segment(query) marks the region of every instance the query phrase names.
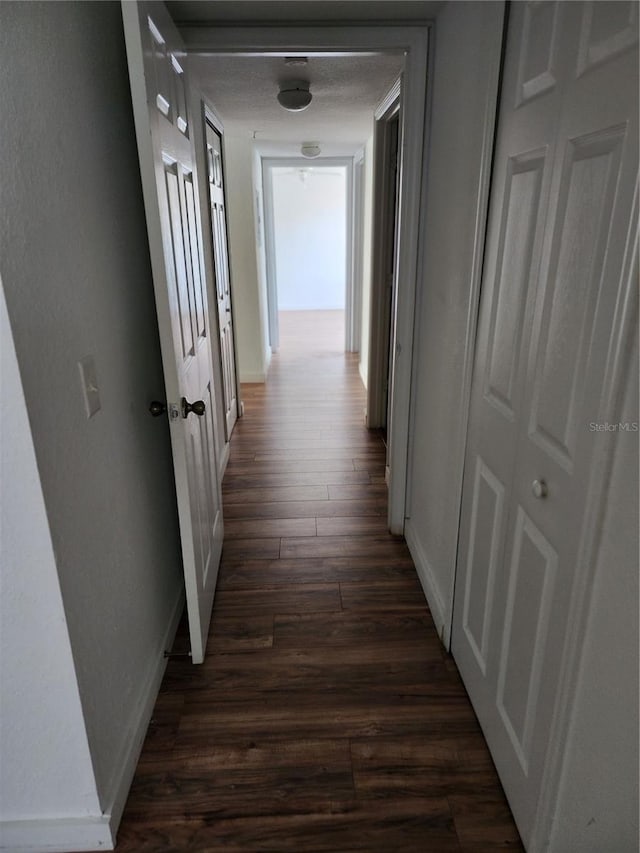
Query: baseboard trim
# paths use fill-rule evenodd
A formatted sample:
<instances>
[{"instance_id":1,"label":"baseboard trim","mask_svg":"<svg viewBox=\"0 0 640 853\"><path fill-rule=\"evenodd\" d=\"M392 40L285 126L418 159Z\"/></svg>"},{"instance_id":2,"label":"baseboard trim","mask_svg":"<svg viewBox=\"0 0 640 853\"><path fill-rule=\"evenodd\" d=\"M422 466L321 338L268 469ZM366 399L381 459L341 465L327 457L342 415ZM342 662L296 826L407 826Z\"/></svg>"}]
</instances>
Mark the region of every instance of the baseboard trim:
<instances>
[{"instance_id":1,"label":"baseboard trim","mask_svg":"<svg viewBox=\"0 0 640 853\"><path fill-rule=\"evenodd\" d=\"M230 455L230 444L227 442L224 446L221 457L219 461L219 470L220 482L222 482L228 463Z\"/></svg>"},{"instance_id":2,"label":"baseboard trim","mask_svg":"<svg viewBox=\"0 0 640 853\"><path fill-rule=\"evenodd\" d=\"M240 373L240 384L264 384L266 381L266 372L262 372L258 373Z\"/></svg>"},{"instance_id":3,"label":"baseboard trim","mask_svg":"<svg viewBox=\"0 0 640 853\"><path fill-rule=\"evenodd\" d=\"M358 368L360 377L365 389L367 389L367 377L365 371L365 367L362 361L359 361Z\"/></svg>"},{"instance_id":4,"label":"baseboard trim","mask_svg":"<svg viewBox=\"0 0 640 853\"><path fill-rule=\"evenodd\" d=\"M103 815L99 817L83 817L59 819L38 819L0 822L0 849L14 853L69 853L76 851L101 850L115 850L115 837L112 833L108 817Z\"/></svg>"},{"instance_id":5,"label":"baseboard trim","mask_svg":"<svg viewBox=\"0 0 640 853\"><path fill-rule=\"evenodd\" d=\"M123 745L119 760L116 764L117 772L113 779L107 795L104 799L105 811L114 841L118 829L154 707L167 664L164 652L171 648L183 612L185 599L183 587L177 598L165 633L156 652L155 663L140 693L136 712L130 728L130 735Z\"/></svg>"},{"instance_id":6,"label":"baseboard trim","mask_svg":"<svg viewBox=\"0 0 640 853\"><path fill-rule=\"evenodd\" d=\"M412 557L439 636L447 651L450 646L450 619L438 587L434 573L410 518L405 520L404 535Z\"/></svg>"}]
</instances>

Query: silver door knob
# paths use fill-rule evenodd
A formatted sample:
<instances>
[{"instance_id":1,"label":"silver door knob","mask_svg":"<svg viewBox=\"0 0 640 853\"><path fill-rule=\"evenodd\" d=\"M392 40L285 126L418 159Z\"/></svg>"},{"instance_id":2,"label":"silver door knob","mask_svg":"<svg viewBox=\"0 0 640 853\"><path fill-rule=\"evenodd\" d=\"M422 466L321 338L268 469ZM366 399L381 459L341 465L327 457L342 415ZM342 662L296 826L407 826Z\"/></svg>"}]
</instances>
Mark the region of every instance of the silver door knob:
<instances>
[{"instance_id":1,"label":"silver door knob","mask_svg":"<svg viewBox=\"0 0 640 853\"><path fill-rule=\"evenodd\" d=\"M532 491L534 496L539 499L545 498L548 494L548 489L547 485L545 481L536 479L532 484Z\"/></svg>"}]
</instances>

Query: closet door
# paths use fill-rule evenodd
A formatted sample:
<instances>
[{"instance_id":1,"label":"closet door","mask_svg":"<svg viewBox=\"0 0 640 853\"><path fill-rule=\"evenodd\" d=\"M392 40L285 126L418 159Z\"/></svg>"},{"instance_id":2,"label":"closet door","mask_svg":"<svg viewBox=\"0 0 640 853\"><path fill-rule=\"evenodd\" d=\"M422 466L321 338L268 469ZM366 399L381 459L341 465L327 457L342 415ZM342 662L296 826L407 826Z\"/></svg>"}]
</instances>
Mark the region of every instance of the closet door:
<instances>
[{"instance_id":1,"label":"closet door","mask_svg":"<svg viewBox=\"0 0 640 853\"><path fill-rule=\"evenodd\" d=\"M464 484L459 559L455 595L452 649L488 742L525 845L533 829L557 698L575 584L590 558L588 543L604 466L591 424L598 420L607 391L604 374L620 333L617 306L630 282L627 256L635 226L633 208L637 177L637 6L633 3L526 2L512 4L499 117Z\"/></svg>"}]
</instances>

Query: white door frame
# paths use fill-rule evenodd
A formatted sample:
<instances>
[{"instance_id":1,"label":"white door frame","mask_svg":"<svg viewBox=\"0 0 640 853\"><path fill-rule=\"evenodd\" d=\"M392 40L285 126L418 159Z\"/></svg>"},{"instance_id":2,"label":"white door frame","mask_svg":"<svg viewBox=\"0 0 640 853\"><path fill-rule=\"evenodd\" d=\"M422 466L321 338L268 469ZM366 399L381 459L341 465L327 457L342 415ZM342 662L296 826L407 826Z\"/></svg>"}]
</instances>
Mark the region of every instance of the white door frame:
<instances>
[{"instance_id":1,"label":"white door frame","mask_svg":"<svg viewBox=\"0 0 640 853\"><path fill-rule=\"evenodd\" d=\"M275 253L275 229L273 195L273 169L278 167L309 168L318 168L336 166L346 168L345 213L346 232L345 249L345 349L350 350L351 342L350 330L354 313L358 313L354 308L353 253L354 216L353 181L354 162L352 157L319 157L312 160L302 157L261 157L261 167L263 187L267 294L270 344L273 352L277 352L279 345L279 334L277 280Z\"/></svg>"},{"instance_id":2,"label":"white door frame","mask_svg":"<svg viewBox=\"0 0 640 853\"><path fill-rule=\"evenodd\" d=\"M402 139L401 79L399 78L375 111L374 140L373 152L374 184L372 239L372 271L371 280L368 383L367 388L367 427L374 428L387 427L388 455L394 440L392 431L387 421L387 397L386 388L389 372L393 373L392 348L394 337L394 316L387 317L388 286L387 273L390 251L394 252L394 240L389 246L388 218L389 211L396 206L396 197L389 198L389 182L391 167L389 156L389 125L399 114L400 122L398 133L398 181L402 181L401 151ZM398 282L397 265L394 258L392 290L397 297ZM394 212L395 228L398 229L398 215L402 201L401 191L397 198L398 209ZM388 394L392 395L392 387L388 388Z\"/></svg>"},{"instance_id":3,"label":"white door frame","mask_svg":"<svg viewBox=\"0 0 640 853\"><path fill-rule=\"evenodd\" d=\"M394 435L389 451L389 528L395 534L402 534L404 529L407 473L413 341L418 263L424 238L421 227L424 220L425 198L423 184L423 166L426 156L425 118L427 95L428 49L430 26L390 26L242 27L186 26L180 30L188 52L203 55L310 55L332 55L348 53L394 52L404 54L403 93L403 167L401 179L400 229L398 251L398 287L395 321L395 351L393 385L390 406Z\"/></svg>"},{"instance_id":4,"label":"white door frame","mask_svg":"<svg viewBox=\"0 0 640 853\"><path fill-rule=\"evenodd\" d=\"M208 168L206 164L206 124L208 123L217 131L221 138L222 180L225 200L228 198L225 168L224 129L222 122L212 106L202 96L202 121L201 126L202 140L196 140L196 150L201 148L205 158L203 176L208 175ZM231 295L231 310L233 334L234 360L234 378L236 389L236 397L237 417L241 418L243 409L241 398L241 387L238 368L238 356L236 334L236 320L233 295L233 276L230 259L228 265L229 287ZM218 362L222 371L222 355L220 351L220 337L218 334L217 339ZM225 202L225 223L227 246L229 246L228 219ZM214 287L215 308L211 308L218 320L217 298ZM209 237L206 242L209 247L213 262L213 248ZM209 188L207 180L205 198L209 203ZM208 204L207 221L211 224L211 211ZM213 276L215 276L215 272L212 265L211 269ZM211 284L216 280L212 277ZM229 445L227 441L227 452Z\"/></svg>"},{"instance_id":5,"label":"white door frame","mask_svg":"<svg viewBox=\"0 0 640 853\"><path fill-rule=\"evenodd\" d=\"M192 77L189 94L194 118L194 145L199 208L202 223L209 223L209 227L203 230L203 245L204 267L208 299L208 306L210 329L219 329L213 251L211 233L208 183L206 179L208 172L206 160L206 122L209 121L224 138L223 124L213 108L202 95L199 89L197 78ZM220 346L218 334L216 344L211 346L215 381L216 403L216 421L218 433L216 437L216 447L222 449L217 461L220 483L226 469L230 453L230 445L225 440L224 412L222 411L223 387ZM238 394L237 371L236 367L236 381Z\"/></svg>"},{"instance_id":6,"label":"white door frame","mask_svg":"<svg viewBox=\"0 0 640 853\"><path fill-rule=\"evenodd\" d=\"M347 328L347 352L360 352L362 335L362 288L363 280L364 224L365 152L363 147L353 158L353 211L352 262L351 275L352 281L350 322Z\"/></svg>"}]
</instances>

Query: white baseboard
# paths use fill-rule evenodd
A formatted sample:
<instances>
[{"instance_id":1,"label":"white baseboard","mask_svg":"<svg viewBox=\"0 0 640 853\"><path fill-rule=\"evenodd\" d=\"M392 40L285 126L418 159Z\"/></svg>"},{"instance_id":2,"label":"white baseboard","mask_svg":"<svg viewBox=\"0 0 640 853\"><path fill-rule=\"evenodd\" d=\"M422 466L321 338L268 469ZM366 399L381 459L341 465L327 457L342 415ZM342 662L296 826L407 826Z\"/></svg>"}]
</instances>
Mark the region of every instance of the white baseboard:
<instances>
[{"instance_id":1,"label":"white baseboard","mask_svg":"<svg viewBox=\"0 0 640 853\"><path fill-rule=\"evenodd\" d=\"M54 819L38 819L19 821L8 821L0 823L0 849L12 853L72 853L76 851L101 850L114 850L115 846L108 816L93 817L82 816L76 818Z\"/></svg>"},{"instance_id":2,"label":"white baseboard","mask_svg":"<svg viewBox=\"0 0 640 853\"><path fill-rule=\"evenodd\" d=\"M432 569L410 518L405 520L404 535L412 557L439 636L447 651L450 646L450 629L451 619L441 595Z\"/></svg>"},{"instance_id":3,"label":"white baseboard","mask_svg":"<svg viewBox=\"0 0 640 853\"><path fill-rule=\"evenodd\" d=\"M367 378L365 370L365 366L361 360L358 366L360 378L366 390L367 388Z\"/></svg>"},{"instance_id":4,"label":"white baseboard","mask_svg":"<svg viewBox=\"0 0 640 853\"><path fill-rule=\"evenodd\" d=\"M220 458L219 463L219 471L220 483L224 476L229 459L230 455L230 447L229 443L226 443L222 452L221 460Z\"/></svg>"},{"instance_id":5,"label":"white baseboard","mask_svg":"<svg viewBox=\"0 0 640 853\"><path fill-rule=\"evenodd\" d=\"M264 384L266 380L266 372L258 372L254 373L240 373L240 383L255 384L257 383Z\"/></svg>"},{"instance_id":6,"label":"white baseboard","mask_svg":"<svg viewBox=\"0 0 640 853\"><path fill-rule=\"evenodd\" d=\"M117 772L112 780L109 791L104 799L106 814L114 840L117 832L152 714L167 663L164 653L171 648L184 608L184 588L178 596L165 633L161 640L155 656L155 665L151 668L149 675L140 692L137 704L137 709L129 728L130 733L123 745L119 760L116 764Z\"/></svg>"}]
</instances>

